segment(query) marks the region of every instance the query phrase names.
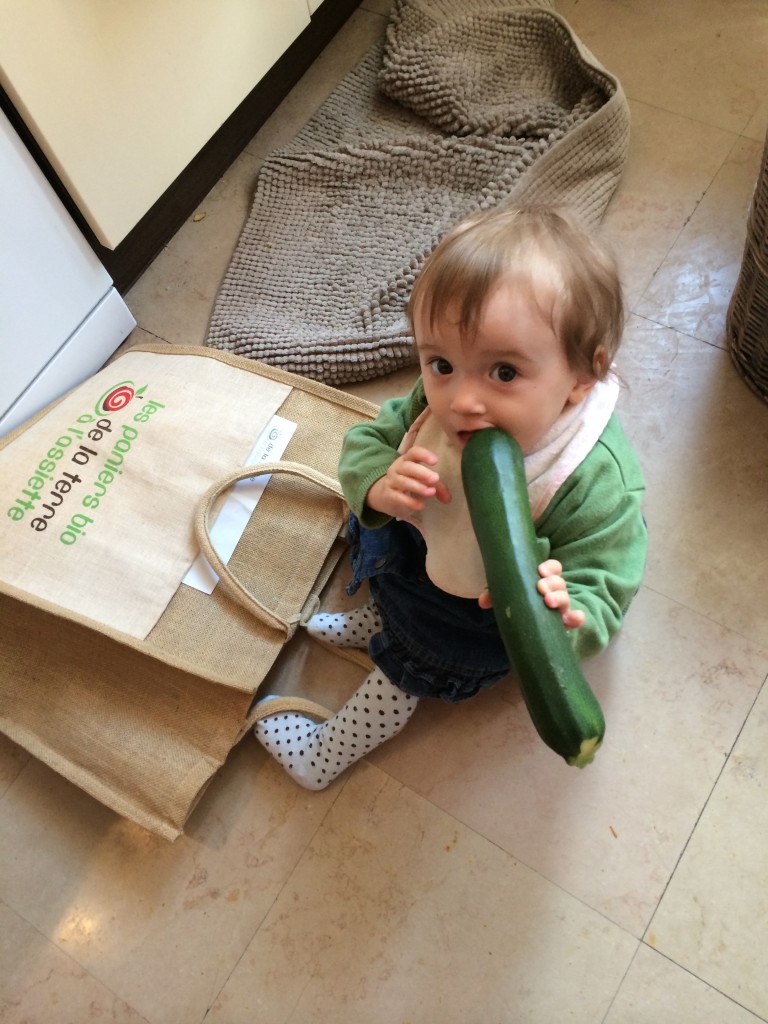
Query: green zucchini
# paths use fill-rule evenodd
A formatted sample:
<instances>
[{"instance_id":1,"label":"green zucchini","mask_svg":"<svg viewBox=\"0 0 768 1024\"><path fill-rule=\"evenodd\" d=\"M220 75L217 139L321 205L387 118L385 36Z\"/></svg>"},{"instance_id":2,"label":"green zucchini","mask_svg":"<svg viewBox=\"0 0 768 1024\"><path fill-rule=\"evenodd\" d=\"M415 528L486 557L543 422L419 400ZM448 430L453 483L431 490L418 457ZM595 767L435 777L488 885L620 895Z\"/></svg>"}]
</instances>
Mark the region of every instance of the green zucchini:
<instances>
[{"instance_id":1,"label":"green zucchini","mask_svg":"<svg viewBox=\"0 0 768 1024\"><path fill-rule=\"evenodd\" d=\"M539 557L527 490L522 452L515 440L497 428L486 428L473 434L462 451L462 479L472 523L481 552L496 619L507 654L518 676L522 695L536 729L543 741L570 764L582 768L591 762L604 737L605 725L602 709L581 670L558 612L547 607L537 589Z\"/></svg>"}]
</instances>

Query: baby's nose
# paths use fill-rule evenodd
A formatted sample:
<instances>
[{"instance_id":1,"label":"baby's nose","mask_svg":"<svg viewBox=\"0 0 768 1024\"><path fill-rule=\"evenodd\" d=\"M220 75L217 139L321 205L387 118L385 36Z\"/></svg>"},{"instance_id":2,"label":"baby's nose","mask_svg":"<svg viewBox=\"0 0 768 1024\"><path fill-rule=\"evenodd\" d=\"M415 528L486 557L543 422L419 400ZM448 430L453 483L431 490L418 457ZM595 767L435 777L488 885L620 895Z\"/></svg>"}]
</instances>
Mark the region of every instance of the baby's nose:
<instances>
[{"instance_id":1,"label":"baby's nose","mask_svg":"<svg viewBox=\"0 0 768 1024\"><path fill-rule=\"evenodd\" d=\"M480 390L474 382L470 381L464 381L458 383L453 395L452 406L453 411L464 415L471 414L477 414L483 410L484 404Z\"/></svg>"}]
</instances>

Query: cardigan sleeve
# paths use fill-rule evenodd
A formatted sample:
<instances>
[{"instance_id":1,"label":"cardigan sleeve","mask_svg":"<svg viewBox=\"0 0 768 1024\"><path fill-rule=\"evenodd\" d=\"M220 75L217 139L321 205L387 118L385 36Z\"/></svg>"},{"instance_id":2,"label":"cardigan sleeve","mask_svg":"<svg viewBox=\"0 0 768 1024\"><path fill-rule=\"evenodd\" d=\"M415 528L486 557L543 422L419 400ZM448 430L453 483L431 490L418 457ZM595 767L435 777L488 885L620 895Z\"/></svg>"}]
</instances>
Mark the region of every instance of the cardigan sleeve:
<instances>
[{"instance_id":1,"label":"cardigan sleeve","mask_svg":"<svg viewBox=\"0 0 768 1024\"><path fill-rule=\"evenodd\" d=\"M642 579L647 551L647 530L641 509L644 483L639 465L617 421L614 417L594 449L556 494L536 526L542 549L542 558L556 558L561 564L573 607L585 611L586 623L569 634L579 660L593 656L605 648L620 626Z\"/></svg>"},{"instance_id":2,"label":"cardigan sleeve","mask_svg":"<svg viewBox=\"0 0 768 1024\"><path fill-rule=\"evenodd\" d=\"M423 385L420 377L408 395L384 401L377 417L372 421L357 424L349 429L344 439L338 470L339 481L350 509L365 527L377 529L392 518L368 508L365 499L371 486L386 473L389 467L397 457L397 448L416 417L426 406Z\"/></svg>"}]
</instances>

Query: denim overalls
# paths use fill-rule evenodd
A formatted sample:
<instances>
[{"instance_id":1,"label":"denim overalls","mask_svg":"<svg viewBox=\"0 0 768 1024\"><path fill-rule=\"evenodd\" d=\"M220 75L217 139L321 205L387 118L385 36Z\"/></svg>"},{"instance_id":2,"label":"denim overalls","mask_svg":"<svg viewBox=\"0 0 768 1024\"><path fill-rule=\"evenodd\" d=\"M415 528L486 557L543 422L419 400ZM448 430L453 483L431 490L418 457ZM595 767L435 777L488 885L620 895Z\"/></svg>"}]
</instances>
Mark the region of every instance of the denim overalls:
<instances>
[{"instance_id":1,"label":"denim overalls","mask_svg":"<svg viewBox=\"0 0 768 1024\"><path fill-rule=\"evenodd\" d=\"M475 599L455 597L439 589L428 579L425 569L426 546L419 531L408 522L395 520L377 529L363 528L355 516L351 514L349 531L353 577L346 591L353 595L366 578L383 623L382 631L371 639L367 653L395 686L416 697L438 697L450 703L473 697L480 689L494 685L510 671L510 664L497 628L493 611L481 609Z\"/></svg>"}]
</instances>

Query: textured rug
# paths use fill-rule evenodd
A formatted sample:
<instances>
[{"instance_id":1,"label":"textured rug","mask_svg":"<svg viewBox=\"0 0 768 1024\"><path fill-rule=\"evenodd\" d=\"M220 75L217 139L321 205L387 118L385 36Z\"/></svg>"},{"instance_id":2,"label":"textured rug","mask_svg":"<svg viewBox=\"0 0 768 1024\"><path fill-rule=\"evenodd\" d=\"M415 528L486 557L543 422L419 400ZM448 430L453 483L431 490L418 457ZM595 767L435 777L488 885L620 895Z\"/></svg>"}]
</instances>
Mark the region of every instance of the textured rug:
<instances>
[{"instance_id":1,"label":"textured rug","mask_svg":"<svg viewBox=\"0 0 768 1024\"><path fill-rule=\"evenodd\" d=\"M569 205L589 225L598 223L621 175L628 147L629 113L620 83L598 63L549 4L504 0L396 0L385 39L345 78L288 147L271 154L258 174L252 207L216 301L206 344L333 384L370 379L416 361L404 309L416 274L442 234L464 214L496 204L535 200Z\"/></svg>"}]
</instances>

